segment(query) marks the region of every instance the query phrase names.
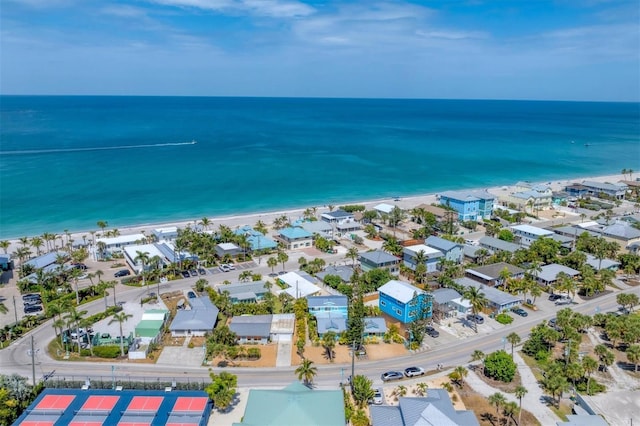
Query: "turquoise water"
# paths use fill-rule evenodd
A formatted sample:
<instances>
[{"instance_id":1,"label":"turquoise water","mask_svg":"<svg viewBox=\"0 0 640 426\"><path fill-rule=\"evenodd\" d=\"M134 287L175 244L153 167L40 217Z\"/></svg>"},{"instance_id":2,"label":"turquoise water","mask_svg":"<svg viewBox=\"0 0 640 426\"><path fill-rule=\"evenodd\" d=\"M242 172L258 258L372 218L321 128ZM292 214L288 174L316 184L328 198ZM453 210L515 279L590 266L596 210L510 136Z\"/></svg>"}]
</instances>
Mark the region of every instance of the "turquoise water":
<instances>
[{"instance_id":1,"label":"turquoise water","mask_svg":"<svg viewBox=\"0 0 640 426\"><path fill-rule=\"evenodd\" d=\"M519 180L542 181L571 177L619 173L622 168L640 169L640 104L506 101L237 98L157 97L71 97L1 96L0 101L0 238L96 229L97 220L106 220L112 227L333 204L362 200L430 193L443 190L511 184Z\"/></svg>"}]
</instances>

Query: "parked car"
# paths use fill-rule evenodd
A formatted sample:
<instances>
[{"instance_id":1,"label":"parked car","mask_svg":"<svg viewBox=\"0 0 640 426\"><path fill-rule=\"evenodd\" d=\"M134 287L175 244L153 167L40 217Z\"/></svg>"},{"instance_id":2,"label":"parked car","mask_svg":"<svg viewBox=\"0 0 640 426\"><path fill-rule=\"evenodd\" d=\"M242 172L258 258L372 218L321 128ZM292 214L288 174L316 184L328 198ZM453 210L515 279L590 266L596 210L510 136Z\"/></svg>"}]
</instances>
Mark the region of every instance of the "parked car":
<instances>
[{"instance_id":1,"label":"parked car","mask_svg":"<svg viewBox=\"0 0 640 426\"><path fill-rule=\"evenodd\" d=\"M221 264L218 268L221 272L226 272L230 271L229 266L225 264Z\"/></svg>"},{"instance_id":2,"label":"parked car","mask_svg":"<svg viewBox=\"0 0 640 426\"><path fill-rule=\"evenodd\" d=\"M24 307L24 313L27 314L32 313L39 312L43 310L42 305L38 304L36 305L29 305Z\"/></svg>"},{"instance_id":3,"label":"parked car","mask_svg":"<svg viewBox=\"0 0 640 426\"><path fill-rule=\"evenodd\" d=\"M25 301L29 299L34 299L41 300L41 295L37 293L31 293L27 294L24 294L22 297L23 301Z\"/></svg>"},{"instance_id":4,"label":"parked car","mask_svg":"<svg viewBox=\"0 0 640 426\"><path fill-rule=\"evenodd\" d=\"M523 309L519 307L515 307L511 309L512 311L513 312L518 315L523 317L527 317L528 315L528 313Z\"/></svg>"},{"instance_id":5,"label":"parked car","mask_svg":"<svg viewBox=\"0 0 640 426\"><path fill-rule=\"evenodd\" d=\"M549 327L554 328L556 327L556 318L553 318L549 319L547 325L548 323Z\"/></svg>"},{"instance_id":6,"label":"parked car","mask_svg":"<svg viewBox=\"0 0 640 426\"><path fill-rule=\"evenodd\" d=\"M412 366L414 367L409 367L404 370L404 375L407 377L411 377L423 375L425 374L425 370L423 368Z\"/></svg>"},{"instance_id":7,"label":"parked car","mask_svg":"<svg viewBox=\"0 0 640 426\"><path fill-rule=\"evenodd\" d=\"M558 294L551 294L548 298L548 300L553 301L555 301L561 298L562 298L562 296Z\"/></svg>"},{"instance_id":8,"label":"parked car","mask_svg":"<svg viewBox=\"0 0 640 426\"><path fill-rule=\"evenodd\" d=\"M231 264L227 264L227 266L229 269L230 270L234 270L236 269L234 264L230 263Z\"/></svg>"},{"instance_id":9,"label":"parked car","mask_svg":"<svg viewBox=\"0 0 640 426\"><path fill-rule=\"evenodd\" d=\"M72 263L72 267L75 269L86 270L87 268L87 266L85 264L81 263Z\"/></svg>"},{"instance_id":10,"label":"parked car","mask_svg":"<svg viewBox=\"0 0 640 426\"><path fill-rule=\"evenodd\" d=\"M425 329L426 332L430 337L435 338L439 337L439 331L434 328L435 327L430 326L426 326Z\"/></svg>"},{"instance_id":11,"label":"parked car","mask_svg":"<svg viewBox=\"0 0 640 426\"><path fill-rule=\"evenodd\" d=\"M190 275L193 277L198 276L198 274L197 270L193 269L189 271Z\"/></svg>"},{"instance_id":12,"label":"parked car","mask_svg":"<svg viewBox=\"0 0 640 426\"><path fill-rule=\"evenodd\" d=\"M399 380L403 378L404 378L404 376L402 372L396 371L389 371L384 373L380 376L383 382L394 380Z\"/></svg>"},{"instance_id":13,"label":"parked car","mask_svg":"<svg viewBox=\"0 0 640 426\"><path fill-rule=\"evenodd\" d=\"M381 405L383 402L383 396L382 391L379 387L374 390L374 394L372 399L371 402L376 405Z\"/></svg>"},{"instance_id":14,"label":"parked car","mask_svg":"<svg viewBox=\"0 0 640 426\"><path fill-rule=\"evenodd\" d=\"M484 319L481 315L477 314L468 314L466 318L467 320L476 322L478 324L482 324L484 323Z\"/></svg>"},{"instance_id":15,"label":"parked car","mask_svg":"<svg viewBox=\"0 0 640 426\"><path fill-rule=\"evenodd\" d=\"M563 297L555 301L555 305L559 305L557 306L563 305L567 305L572 303L571 299Z\"/></svg>"},{"instance_id":16,"label":"parked car","mask_svg":"<svg viewBox=\"0 0 640 426\"><path fill-rule=\"evenodd\" d=\"M42 303L42 301L41 300L33 299L28 299L23 302L23 303L25 307L28 306L41 305Z\"/></svg>"},{"instance_id":17,"label":"parked car","mask_svg":"<svg viewBox=\"0 0 640 426\"><path fill-rule=\"evenodd\" d=\"M200 275L206 275L206 269L202 268L199 268L198 271Z\"/></svg>"},{"instance_id":18,"label":"parked car","mask_svg":"<svg viewBox=\"0 0 640 426\"><path fill-rule=\"evenodd\" d=\"M123 269L118 271L113 275L116 277L121 277L128 276L131 274L129 270L127 269Z\"/></svg>"},{"instance_id":19,"label":"parked car","mask_svg":"<svg viewBox=\"0 0 640 426\"><path fill-rule=\"evenodd\" d=\"M188 298L193 299L191 298L196 298L197 296L194 291L189 291L187 294Z\"/></svg>"},{"instance_id":20,"label":"parked car","mask_svg":"<svg viewBox=\"0 0 640 426\"><path fill-rule=\"evenodd\" d=\"M184 278L189 278L191 276L189 272L190 271L184 270L186 271L182 271L181 274L183 277Z\"/></svg>"}]
</instances>

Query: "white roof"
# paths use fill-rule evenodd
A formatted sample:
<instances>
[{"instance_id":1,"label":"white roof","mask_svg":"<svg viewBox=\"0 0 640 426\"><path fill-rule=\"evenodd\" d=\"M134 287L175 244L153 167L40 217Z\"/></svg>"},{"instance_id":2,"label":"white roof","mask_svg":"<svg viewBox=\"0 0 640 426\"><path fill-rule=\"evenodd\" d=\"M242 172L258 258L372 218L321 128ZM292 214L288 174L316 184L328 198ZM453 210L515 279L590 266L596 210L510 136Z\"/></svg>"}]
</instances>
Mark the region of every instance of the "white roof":
<instances>
[{"instance_id":1,"label":"white roof","mask_svg":"<svg viewBox=\"0 0 640 426\"><path fill-rule=\"evenodd\" d=\"M424 251L426 255L442 254L443 253L434 248L428 246L424 244L417 244L419 245L414 245L405 247L404 249L413 253L416 254L421 251Z\"/></svg>"},{"instance_id":2,"label":"white roof","mask_svg":"<svg viewBox=\"0 0 640 426\"><path fill-rule=\"evenodd\" d=\"M551 231L547 230L537 227L525 224L521 224L523 225L518 225L512 226L512 229L518 231L535 235L540 236L545 236L555 234Z\"/></svg>"},{"instance_id":3,"label":"white roof","mask_svg":"<svg viewBox=\"0 0 640 426\"><path fill-rule=\"evenodd\" d=\"M289 272L279 276L278 279L288 285L289 287L281 291L285 292L296 299L317 293L322 289L311 282L294 272Z\"/></svg>"},{"instance_id":4,"label":"white roof","mask_svg":"<svg viewBox=\"0 0 640 426\"><path fill-rule=\"evenodd\" d=\"M384 203L382 203L375 206L374 209L381 212L389 214L393 210L395 206L393 205L388 204Z\"/></svg>"},{"instance_id":5,"label":"white roof","mask_svg":"<svg viewBox=\"0 0 640 426\"><path fill-rule=\"evenodd\" d=\"M175 226L169 226L167 227L162 227L154 229L154 232L159 233L176 233L178 230L179 229Z\"/></svg>"},{"instance_id":6,"label":"white roof","mask_svg":"<svg viewBox=\"0 0 640 426\"><path fill-rule=\"evenodd\" d=\"M470 301L461 297L460 298L456 298L451 300L451 302L456 304L465 308L470 308L471 306L471 305Z\"/></svg>"},{"instance_id":7,"label":"white roof","mask_svg":"<svg viewBox=\"0 0 640 426\"><path fill-rule=\"evenodd\" d=\"M589 222L585 222L574 225L584 229L586 228L595 227L593 226L598 227L599 225L599 223L595 221L587 221Z\"/></svg>"},{"instance_id":8,"label":"white roof","mask_svg":"<svg viewBox=\"0 0 640 426\"><path fill-rule=\"evenodd\" d=\"M166 312L151 312L145 311L142 316L141 321L144 320L164 320L167 314Z\"/></svg>"},{"instance_id":9,"label":"white roof","mask_svg":"<svg viewBox=\"0 0 640 426\"><path fill-rule=\"evenodd\" d=\"M424 291L406 282L401 281L397 280L391 280L379 288L378 291L387 295L403 303L407 303L413 299L415 294L426 294Z\"/></svg>"},{"instance_id":10,"label":"white roof","mask_svg":"<svg viewBox=\"0 0 640 426\"><path fill-rule=\"evenodd\" d=\"M144 234L138 233L139 234L121 235L116 237L102 238L97 238L96 242L103 242L108 246L112 245L121 244L132 243L136 241L144 241L146 238Z\"/></svg>"},{"instance_id":11,"label":"white roof","mask_svg":"<svg viewBox=\"0 0 640 426\"><path fill-rule=\"evenodd\" d=\"M221 243L217 245L224 250L233 250L238 249L240 248L236 245L232 243Z\"/></svg>"},{"instance_id":12,"label":"white roof","mask_svg":"<svg viewBox=\"0 0 640 426\"><path fill-rule=\"evenodd\" d=\"M123 249L128 255L131 259L135 261L135 259L138 255L137 252L146 253L148 254L149 258L151 258L158 255L161 259L165 259L164 254L157 248L155 244L145 244L143 245L135 245L124 247Z\"/></svg>"}]
</instances>

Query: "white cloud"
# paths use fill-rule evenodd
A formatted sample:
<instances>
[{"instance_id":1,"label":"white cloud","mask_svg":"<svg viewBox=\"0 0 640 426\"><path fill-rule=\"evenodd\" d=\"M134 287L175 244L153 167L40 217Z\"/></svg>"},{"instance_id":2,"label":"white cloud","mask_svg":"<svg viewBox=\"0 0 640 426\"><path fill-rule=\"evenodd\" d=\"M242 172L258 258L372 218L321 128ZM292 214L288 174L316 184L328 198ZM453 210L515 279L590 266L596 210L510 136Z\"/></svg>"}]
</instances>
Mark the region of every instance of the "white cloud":
<instances>
[{"instance_id":1,"label":"white cloud","mask_svg":"<svg viewBox=\"0 0 640 426\"><path fill-rule=\"evenodd\" d=\"M148 0L154 3L169 6L215 11L223 13L245 13L253 15L280 18L285 18L305 16L311 15L315 12L314 8L303 3L293 0Z\"/></svg>"}]
</instances>

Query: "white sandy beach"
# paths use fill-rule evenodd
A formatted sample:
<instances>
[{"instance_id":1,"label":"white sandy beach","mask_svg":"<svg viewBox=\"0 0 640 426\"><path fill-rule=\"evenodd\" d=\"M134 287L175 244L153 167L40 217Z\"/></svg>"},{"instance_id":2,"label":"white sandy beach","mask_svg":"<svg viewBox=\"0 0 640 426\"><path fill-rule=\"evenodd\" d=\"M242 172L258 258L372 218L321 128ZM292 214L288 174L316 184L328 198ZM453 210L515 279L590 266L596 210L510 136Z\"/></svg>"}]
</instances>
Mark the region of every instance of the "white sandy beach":
<instances>
[{"instance_id":1,"label":"white sandy beach","mask_svg":"<svg viewBox=\"0 0 640 426\"><path fill-rule=\"evenodd\" d=\"M221 223L233 229L247 225L253 226L259 219L269 227L275 218L286 215L291 221L302 217L304 210L311 207L317 207L317 215L328 212L330 208L326 206L306 206L294 209L271 212L262 212L240 215L213 217L208 217L210 222L209 229L216 229ZM354 204L365 205L368 210L379 204L384 203L395 205L403 209L410 209L420 204L429 204L437 202L437 193L400 198L398 202L391 198L348 202L340 205L350 205ZM121 236L144 232L148 235L154 229L162 227L176 226L180 228L197 225L203 218L200 217L182 221L175 221L167 223L155 223L151 220L149 224L117 228ZM559 191L571 183L580 183L587 180L613 183L628 179L628 175L615 174L610 175L538 182L532 184L547 184L555 191ZM485 189L498 197L514 192L515 182L511 185L495 187L474 188L469 190ZM78 241L83 237L90 238L89 230L82 232L71 232L71 239ZM18 239L12 239L8 252L12 253L20 245ZM640 173L633 173L631 181L640 177ZM95 230L99 235L99 229L97 225ZM109 226L107 230L114 228ZM104 218L108 222L109 218Z\"/></svg>"}]
</instances>

